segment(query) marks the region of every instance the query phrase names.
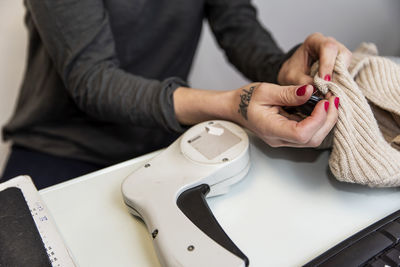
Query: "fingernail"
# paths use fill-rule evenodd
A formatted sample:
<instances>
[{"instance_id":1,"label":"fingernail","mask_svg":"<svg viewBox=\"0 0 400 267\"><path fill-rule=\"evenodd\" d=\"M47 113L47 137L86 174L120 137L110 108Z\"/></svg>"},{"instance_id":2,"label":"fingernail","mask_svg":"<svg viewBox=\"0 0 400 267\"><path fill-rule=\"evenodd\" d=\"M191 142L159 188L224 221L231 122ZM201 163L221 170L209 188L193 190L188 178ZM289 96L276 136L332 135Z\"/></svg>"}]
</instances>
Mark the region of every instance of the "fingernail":
<instances>
[{"instance_id":1,"label":"fingernail","mask_svg":"<svg viewBox=\"0 0 400 267\"><path fill-rule=\"evenodd\" d=\"M296 90L296 95L299 96L303 96L305 94L307 85L304 85L300 87Z\"/></svg>"},{"instance_id":2,"label":"fingernail","mask_svg":"<svg viewBox=\"0 0 400 267\"><path fill-rule=\"evenodd\" d=\"M340 98L338 97L336 97L334 102L336 109L338 109L340 101Z\"/></svg>"},{"instance_id":3,"label":"fingernail","mask_svg":"<svg viewBox=\"0 0 400 267\"><path fill-rule=\"evenodd\" d=\"M325 81L331 81L331 76L328 74L326 74L324 78Z\"/></svg>"},{"instance_id":4,"label":"fingernail","mask_svg":"<svg viewBox=\"0 0 400 267\"><path fill-rule=\"evenodd\" d=\"M328 111L329 106L329 102L327 101L326 100L324 106L326 111Z\"/></svg>"}]
</instances>

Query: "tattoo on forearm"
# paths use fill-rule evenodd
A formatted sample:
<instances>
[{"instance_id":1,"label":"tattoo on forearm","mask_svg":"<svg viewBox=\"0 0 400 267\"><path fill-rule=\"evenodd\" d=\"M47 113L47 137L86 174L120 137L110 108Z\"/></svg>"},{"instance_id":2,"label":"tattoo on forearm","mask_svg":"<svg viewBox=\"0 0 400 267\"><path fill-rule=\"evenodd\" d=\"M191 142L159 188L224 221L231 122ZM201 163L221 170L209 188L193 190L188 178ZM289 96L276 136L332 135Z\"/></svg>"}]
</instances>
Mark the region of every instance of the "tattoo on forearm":
<instances>
[{"instance_id":1,"label":"tattoo on forearm","mask_svg":"<svg viewBox=\"0 0 400 267\"><path fill-rule=\"evenodd\" d=\"M247 114L248 106L249 106L252 95L256 87L257 86L251 86L249 90L243 89L242 93L240 96L240 102L238 112L239 113L244 117L244 119L248 120Z\"/></svg>"}]
</instances>

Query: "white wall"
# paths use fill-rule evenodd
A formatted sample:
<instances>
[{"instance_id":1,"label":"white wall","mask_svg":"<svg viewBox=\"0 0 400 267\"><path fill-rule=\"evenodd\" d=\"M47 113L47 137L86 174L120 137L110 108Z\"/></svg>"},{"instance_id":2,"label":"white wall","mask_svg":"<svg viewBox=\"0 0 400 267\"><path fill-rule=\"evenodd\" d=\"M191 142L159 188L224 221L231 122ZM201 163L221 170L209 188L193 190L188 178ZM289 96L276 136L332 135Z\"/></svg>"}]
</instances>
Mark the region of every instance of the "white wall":
<instances>
[{"instance_id":1,"label":"white wall","mask_svg":"<svg viewBox=\"0 0 400 267\"><path fill-rule=\"evenodd\" d=\"M304 39L309 34L318 31L328 35L333 36L351 49L355 49L361 41L375 42L383 55L400 55L400 1L396 0L331 0L327 1L313 0L300 1L292 0L253 0L259 9L259 18L271 31L283 49L287 50ZM26 32L23 26L23 11L22 0L0 0L0 125L4 124L11 115L24 69L26 41ZM226 63L223 55L216 46L208 28L205 27L192 72L190 76L190 81L193 87L209 89L232 89L237 88L247 83L245 79ZM8 150L8 144L0 144L0 170L4 163Z\"/></svg>"},{"instance_id":2,"label":"white wall","mask_svg":"<svg viewBox=\"0 0 400 267\"><path fill-rule=\"evenodd\" d=\"M27 34L23 24L23 16L24 12L22 0L0 0L0 126L4 125L12 113L15 101L18 93L18 89L23 75L26 51ZM7 144L0 142L0 174L5 160L8 154L9 144Z\"/></svg>"}]
</instances>

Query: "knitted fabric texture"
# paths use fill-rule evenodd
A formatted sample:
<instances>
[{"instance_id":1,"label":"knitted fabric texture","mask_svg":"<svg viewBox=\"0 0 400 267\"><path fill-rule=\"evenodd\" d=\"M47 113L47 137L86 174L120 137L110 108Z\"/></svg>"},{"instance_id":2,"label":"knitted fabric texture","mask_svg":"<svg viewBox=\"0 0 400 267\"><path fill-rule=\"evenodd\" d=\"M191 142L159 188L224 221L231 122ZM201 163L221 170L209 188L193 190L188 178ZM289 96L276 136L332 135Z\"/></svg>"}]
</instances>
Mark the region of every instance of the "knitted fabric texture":
<instances>
[{"instance_id":1,"label":"knitted fabric texture","mask_svg":"<svg viewBox=\"0 0 400 267\"><path fill-rule=\"evenodd\" d=\"M326 140L324 147L327 142L331 142L332 150L329 161L330 168L334 176L341 181L366 185L373 187L388 187L400 185L400 152L394 148L400 148L400 66L388 59L377 56L376 47L372 44L363 44L353 54L352 61L348 71L343 62L342 55L338 55L334 68L333 78L331 82L325 81L317 76L318 63L314 64L312 71L316 87L325 94L329 91L340 98L340 106L338 112L338 122Z\"/></svg>"}]
</instances>

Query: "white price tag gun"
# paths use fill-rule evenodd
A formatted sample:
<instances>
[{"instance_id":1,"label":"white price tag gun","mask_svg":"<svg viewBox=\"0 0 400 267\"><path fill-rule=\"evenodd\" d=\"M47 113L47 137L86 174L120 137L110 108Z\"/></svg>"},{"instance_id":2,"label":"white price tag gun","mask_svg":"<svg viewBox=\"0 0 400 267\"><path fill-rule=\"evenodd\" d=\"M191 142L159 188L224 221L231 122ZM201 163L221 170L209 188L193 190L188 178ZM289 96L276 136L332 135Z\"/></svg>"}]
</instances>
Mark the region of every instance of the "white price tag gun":
<instances>
[{"instance_id":1,"label":"white price tag gun","mask_svg":"<svg viewBox=\"0 0 400 267\"><path fill-rule=\"evenodd\" d=\"M247 174L250 165L249 158L249 142L247 134L241 127L226 121L210 121L196 125L187 131L164 151L128 176L123 183L122 190L124 200L131 213L143 219L152 236L157 255L162 266L175 267L179 266L188 267L216 267L227 266L231 267L248 266L249 262L247 258L230 239L216 220L207 204L205 197L215 196L228 192L231 185L237 183Z\"/></svg>"}]
</instances>

